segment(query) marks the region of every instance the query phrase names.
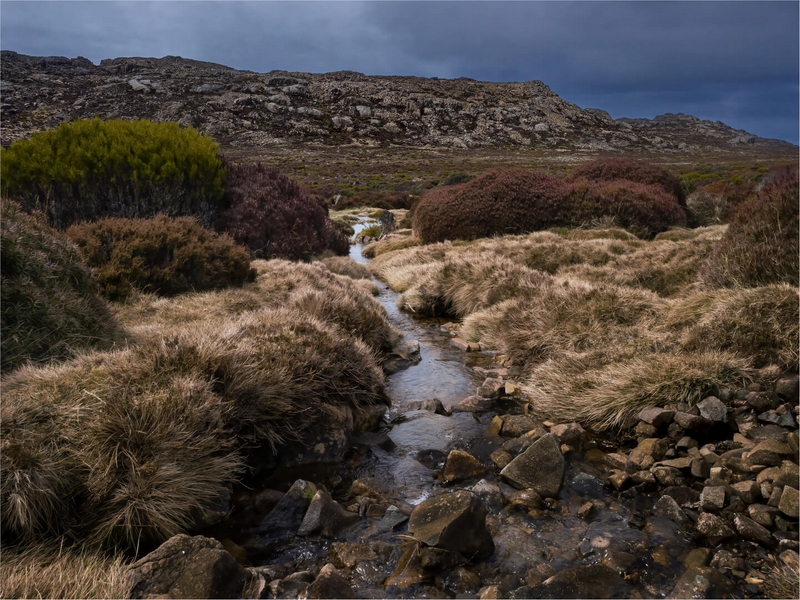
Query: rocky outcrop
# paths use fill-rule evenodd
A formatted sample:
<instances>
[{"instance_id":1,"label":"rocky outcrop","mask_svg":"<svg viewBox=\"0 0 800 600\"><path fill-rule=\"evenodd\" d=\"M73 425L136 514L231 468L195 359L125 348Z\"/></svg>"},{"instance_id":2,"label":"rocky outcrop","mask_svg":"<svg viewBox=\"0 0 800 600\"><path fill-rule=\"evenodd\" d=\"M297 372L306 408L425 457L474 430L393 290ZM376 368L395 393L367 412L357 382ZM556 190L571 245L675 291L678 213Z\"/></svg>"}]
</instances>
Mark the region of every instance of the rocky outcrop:
<instances>
[{"instance_id":1,"label":"rocky outcrop","mask_svg":"<svg viewBox=\"0 0 800 600\"><path fill-rule=\"evenodd\" d=\"M718 122L704 121L688 115L665 114L653 119L613 119L603 110L581 108L561 98L541 81L494 83L461 78L451 80L434 78L367 76L351 71L317 74L276 71L256 73L178 57L108 59L96 66L84 58L32 57L3 50L0 109L2 113L2 140L4 144L66 121L97 116L104 119L136 117L175 122L196 127L224 143L245 146L270 146L298 142L381 144L458 148L519 146L593 152L646 150L660 153L713 151L796 152L796 147L785 142L760 138Z\"/></svg>"}]
</instances>

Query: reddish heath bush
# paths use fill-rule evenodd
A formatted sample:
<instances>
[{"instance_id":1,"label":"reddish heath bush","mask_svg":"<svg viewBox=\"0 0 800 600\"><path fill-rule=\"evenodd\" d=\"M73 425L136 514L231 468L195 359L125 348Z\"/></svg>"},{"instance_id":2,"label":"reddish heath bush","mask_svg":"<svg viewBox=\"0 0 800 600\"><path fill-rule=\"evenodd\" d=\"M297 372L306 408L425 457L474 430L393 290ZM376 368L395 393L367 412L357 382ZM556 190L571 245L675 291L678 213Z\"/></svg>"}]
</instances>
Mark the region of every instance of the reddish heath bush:
<instances>
[{"instance_id":1,"label":"reddish heath bush","mask_svg":"<svg viewBox=\"0 0 800 600\"><path fill-rule=\"evenodd\" d=\"M268 258L307 259L328 249L344 255L350 250L346 239L329 221L326 208L320 198L302 189L298 184L276 169L258 164L228 164L228 182L226 192L230 208L221 215L217 223L217 229L228 233L239 243L247 247L254 257Z\"/></svg>"},{"instance_id":2,"label":"reddish heath bush","mask_svg":"<svg viewBox=\"0 0 800 600\"><path fill-rule=\"evenodd\" d=\"M649 185L659 186L669 193L674 195L681 207L686 207L686 197L678 178L667 170L659 166L640 160L629 158L604 158L580 166L573 170L565 180L569 182L575 182L581 179L592 181L613 181L621 179Z\"/></svg>"},{"instance_id":3,"label":"reddish heath bush","mask_svg":"<svg viewBox=\"0 0 800 600\"><path fill-rule=\"evenodd\" d=\"M425 243L438 242L450 239L471 239L501 234L515 234L533 231L557 225L566 224L562 212L562 204L569 187L562 181L542 173L521 169L496 169L466 183L436 189L424 195L415 208L413 220L413 230Z\"/></svg>"},{"instance_id":4,"label":"reddish heath bush","mask_svg":"<svg viewBox=\"0 0 800 600\"><path fill-rule=\"evenodd\" d=\"M796 286L800 283L800 268L798 236L798 172L774 180L767 184L755 198L742 204L736 212L726 233L720 240L706 263L701 273L702 282L709 287L753 287L784 282Z\"/></svg>"},{"instance_id":5,"label":"reddish heath bush","mask_svg":"<svg viewBox=\"0 0 800 600\"><path fill-rule=\"evenodd\" d=\"M664 191L661 187L624 180L591 182L584 179L573 184L565 202L565 213L569 214L569 219L574 226L612 217L617 224L643 237L651 237L675 225L682 226L686 224L685 214L674 197Z\"/></svg>"},{"instance_id":6,"label":"reddish heath bush","mask_svg":"<svg viewBox=\"0 0 800 600\"><path fill-rule=\"evenodd\" d=\"M153 219L106 219L91 223L83 223L71 226L66 233L81 250L88 265L94 268L103 295L112 300L124 299L137 289L168 296L191 291L200 291L240 285L255 278L255 271L249 268L250 258L245 249L238 245L228 236L203 227L192 217L171 218L162 215Z\"/></svg>"}]
</instances>

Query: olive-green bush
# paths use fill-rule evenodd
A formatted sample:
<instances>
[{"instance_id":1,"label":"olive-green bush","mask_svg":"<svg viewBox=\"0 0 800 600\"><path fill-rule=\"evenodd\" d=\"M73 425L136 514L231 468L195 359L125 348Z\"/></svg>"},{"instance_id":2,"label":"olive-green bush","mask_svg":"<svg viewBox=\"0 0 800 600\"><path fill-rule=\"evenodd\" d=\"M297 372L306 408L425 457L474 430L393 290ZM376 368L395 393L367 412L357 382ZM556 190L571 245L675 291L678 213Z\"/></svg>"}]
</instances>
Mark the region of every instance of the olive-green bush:
<instances>
[{"instance_id":1,"label":"olive-green bush","mask_svg":"<svg viewBox=\"0 0 800 600\"><path fill-rule=\"evenodd\" d=\"M71 226L66 233L81 250L88 265L95 269L102 294L112 300L125 299L136 289L168 296L193 291L201 291L240 285L255 278L255 271L250 268L249 253L228 236L203 227L192 217L173 218L161 215L153 219L104 219L91 223L82 223Z\"/></svg>"},{"instance_id":2,"label":"olive-green bush","mask_svg":"<svg viewBox=\"0 0 800 600\"><path fill-rule=\"evenodd\" d=\"M89 269L82 263L79 251L65 235L51 228L40 214L28 215L13 201L1 200L2 218L0 222L0 260L1 264L0 307L2 335L1 350L2 372L8 371L28 361L40 362L68 358L79 348L111 346L118 337L119 330L107 304L99 295L96 283Z\"/></svg>"},{"instance_id":3,"label":"olive-green bush","mask_svg":"<svg viewBox=\"0 0 800 600\"><path fill-rule=\"evenodd\" d=\"M31 139L16 141L1 153L1 193L18 201L26 211L41 210L51 225L63 230L75 221L90 221L105 217L146 218L162 213L172 216L194 216L207 226L213 225L220 211L225 208L224 188L226 172L218 156L218 146L213 140L191 128L182 128L176 123L161 123L144 120L125 121L119 120L103 121L96 119L64 123L57 129L37 133Z\"/></svg>"}]
</instances>

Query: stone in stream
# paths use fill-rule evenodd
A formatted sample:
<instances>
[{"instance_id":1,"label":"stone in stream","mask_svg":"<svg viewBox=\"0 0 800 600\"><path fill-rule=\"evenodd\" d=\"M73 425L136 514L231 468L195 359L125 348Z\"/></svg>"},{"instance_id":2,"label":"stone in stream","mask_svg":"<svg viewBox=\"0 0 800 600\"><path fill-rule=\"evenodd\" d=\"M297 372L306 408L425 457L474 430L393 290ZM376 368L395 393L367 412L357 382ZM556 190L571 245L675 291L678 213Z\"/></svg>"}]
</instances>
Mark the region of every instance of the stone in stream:
<instances>
[{"instance_id":1,"label":"stone in stream","mask_svg":"<svg viewBox=\"0 0 800 600\"><path fill-rule=\"evenodd\" d=\"M465 398L452 407L452 412L490 412L493 408L494 402L487 398L479 396L470 396Z\"/></svg>"},{"instance_id":2,"label":"stone in stream","mask_svg":"<svg viewBox=\"0 0 800 600\"><path fill-rule=\"evenodd\" d=\"M247 532L254 535L242 543L243 548L257 552L267 552L294 537L301 524L312 497L316 494L317 490L313 483L298 479L294 483L268 515L263 519L259 525Z\"/></svg>"},{"instance_id":3,"label":"stone in stream","mask_svg":"<svg viewBox=\"0 0 800 600\"><path fill-rule=\"evenodd\" d=\"M125 573L125 578L132 588L131 593L133 598L157 597L180 598L237 598L241 596L247 577L245 569L225 550L220 542L211 538L179 534L169 539L156 549L131 565Z\"/></svg>"},{"instance_id":4,"label":"stone in stream","mask_svg":"<svg viewBox=\"0 0 800 600\"><path fill-rule=\"evenodd\" d=\"M531 415L505 415L502 419L502 429L500 433L505 437L516 438L532 431L539 435L545 435L547 432L542 423L537 419Z\"/></svg>"},{"instance_id":5,"label":"stone in stream","mask_svg":"<svg viewBox=\"0 0 800 600\"><path fill-rule=\"evenodd\" d=\"M452 483L480 476L487 473L487 469L473 456L467 452L457 449L453 449L448 455L440 475L440 480L444 483Z\"/></svg>"},{"instance_id":6,"label":"stone in stream","mask_svg":"<svg viewBox=\"0 0 800 600\"><path fill-rule=\"evenodd\" d=\"M487 509L476 495L465 490L459 490L452 493L445 493L420 503L413 511L409 520L408 531L414 538L430 546L435 546L460 553L470 559L480 560L489 556L494 550L494 544L486 525Z\"/></svg>"},{"instance_id":7,"label":"stone in stream","mask_svg":"<svg viewBox=\"0 0 800 600\"><path fill-rule=\"evenodd\" d=\"M570 487L575 493L592 498L599 498L603 496L604 492L603 482L595 477L586 473L579 473L570 481Z\"/></svg>"},{"instance_id":8,"label":"stone in stream","mask_svg":"<svg viewBox=\"0 0 800 600\"><path fill-rule=\"evenodd\" d=\"M655 504L653 507L653 513L658 516L665 516L681 526L688 523L689 519L675 500L671 496L663 495Z\"/></svg>"},{"instance_id":9,"label":"stone in stream","mask_svg":"<svg viewBox=\"0 0 800 600\"><path fill-rule=\"evenodd\" d=\"M348 599L357 597L347 581L336 569L332 564L328 563L322 568L317 576L308 589L308 599L318 599L335 598Z\"/></svg>"},{"instance_id":10,"label":"stone in stream","mask_svg":"<svg viewBox=\"0 0 800 600\"><path fill-rule=\"evenodd\" d=\"M408 520L409 517L402 513L400 509L394 505L390 505L386 510L382 518L377 524L378 531L383 532L389 531L398 525Z\"/></svg>"},{"instance_id":11,"label":"stone in stream","mask_svg":"<svg viewBox=\"0 0 800 600\"><path fill-rule=\"evenodd\" d=\"M338 537L352 525L359 520L358 514L350 512L341 507L325 489L320 489L315 493L296 535L303 536L317 534L327 538Z\"/></svg>"},{"instance_id":12,"label":"stone in stream","mask_svg":"<svg viewBox=\"0 0 800 600\"><path fill-rule=\"evenodd\" d=\"M501 471L500 476L519 489L530 488L534 490L543 497L556 497L561 488L565 470L565 462L556 436L550 433L541 437L524 452L518 456Z\"/></svg>"},{"instance_id":13,"label":"stone in stream","mask_svg":"<svg viewBox=\"0 0 800 600\"><path fill-rule=\"evenodd\" d=\"M726 598L730 596L732 585L724 575L714 568L702 566L688 568L678 581L668 597L677 599L684 598Z\"/></svg>"},{"instance_id":14,"label":"stone in stream","mask_svg":"<svg viewBox=\"0 0 800 600\"><path fill-rule=\"evenodd\" d=\"M532 598L631 598L634 594L634 589L613 569L605 565L595 564L564 569L537 586L524 586L507 594L507 598L517 599Z\"/></svg>"},{"instance_id":15,"label":"stone in stream","mask_svg":"<svg viewBox=\"0 0 800 600\"><path fill-rule=\"evenodd\" d=\"M696 524L698 531L703 534L712 546L714 546L728 539L734 538L736 534L726 521L720 517L709 513L702 513L699 517Z\"/></svg>"}]
</instances>

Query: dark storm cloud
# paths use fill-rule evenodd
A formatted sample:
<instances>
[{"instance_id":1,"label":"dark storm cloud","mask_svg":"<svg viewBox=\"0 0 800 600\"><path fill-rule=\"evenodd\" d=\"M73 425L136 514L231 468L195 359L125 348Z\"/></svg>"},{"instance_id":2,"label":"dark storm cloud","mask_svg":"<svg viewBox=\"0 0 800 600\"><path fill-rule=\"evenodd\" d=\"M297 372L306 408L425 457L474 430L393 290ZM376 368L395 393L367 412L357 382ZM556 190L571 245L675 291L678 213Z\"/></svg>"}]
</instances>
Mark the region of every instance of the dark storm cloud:
<instances>
[{"instance_id":1,"label":"dark storm cloud","mask_svg":"<svg viewBox=\"0 0 800 600\"><path fill-rule=\"evenodd\" d=\"M368 73L471 78L492 81L542 80L561 96L584 107L604 108L615 117L653 116L665 112L681 112L725 123L763 136L798 141L798 2L785 2L204 2L23 2L2 2L2 48L30 54L84 55L94 61L119 56L161 56L172 54L258 71L277 69L318 72L348 69Z\"/></svg>"}]
</instances>

